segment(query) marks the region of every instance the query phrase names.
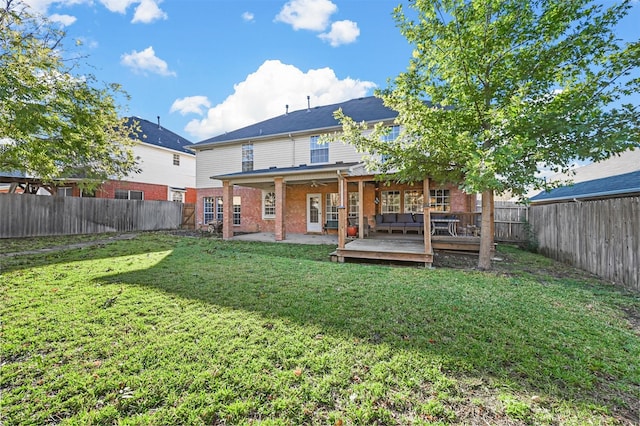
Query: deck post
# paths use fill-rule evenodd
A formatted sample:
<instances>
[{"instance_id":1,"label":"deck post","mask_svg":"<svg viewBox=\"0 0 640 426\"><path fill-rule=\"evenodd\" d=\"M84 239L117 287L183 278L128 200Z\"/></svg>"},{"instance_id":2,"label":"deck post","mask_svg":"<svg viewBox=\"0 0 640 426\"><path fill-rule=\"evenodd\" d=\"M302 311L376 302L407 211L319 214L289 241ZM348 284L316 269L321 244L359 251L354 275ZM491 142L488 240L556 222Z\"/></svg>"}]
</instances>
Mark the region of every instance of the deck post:
<instances>
[{"instance_id":1,"label":"deck post","mask_svg":"<svg viewBox=\"0 0 640 426\"><path fill-rule=\"evenodd\" d=\"M346 223L346 219L347 214L345 206L338 206L338 224L339 222L338 231L338 248L344 249L346 242L346 226L343 226L344 223Z\"/></svg>"},{"instance_id":2,"label":"deck post","mask_svg":"<svg viewBox=\"0 0 640 426\"><path fill-rule=\"evenodd\" d=\"M358 234L359 240L364 238L366 228L369 224L364 222L364 183L362 180L358 180L358 194L359 206L358 213L358 227L359 231Z\"/></svg>"},{"instance_id":3,"label":"deck post","mask_svg":"<svg viewBox=\"0 0 640 426\"><path fill-rule=\"evenodd\" d=\"M430 199L429 178L425 177L423 184L423 209L424 221L423 230L425 253L428 254L433 254L432 244L431 239L431 232L430 209Z\"/></svg>"},{"instance_id":4,"label":"deck post","mask_svg":"<svg viewBox=\"0 0 640 426\"><path fill-rule=\"evenodd\" d=\"M281 241L286 239L285 219L284 221L286 210L285 212L286 205L285 201L286 197L286 186L284 183L284 177L274 177L275 189L276 202L275 223L275 227L274 232L276 241Z\"/></svg>"},{"instance_id":5,"label":"deck post","mask_svg":"<svg viewBox=\"0 0 640 426\"><path fill-rule=\"evenodd\" d=\"M232 207L233 197L233 186L230 181L224 179L223 184L223 191L222 195L223 207L223 219L222 232L224 240L230 240L233 236L233 211Z\"/></svg>"}]
</instances>

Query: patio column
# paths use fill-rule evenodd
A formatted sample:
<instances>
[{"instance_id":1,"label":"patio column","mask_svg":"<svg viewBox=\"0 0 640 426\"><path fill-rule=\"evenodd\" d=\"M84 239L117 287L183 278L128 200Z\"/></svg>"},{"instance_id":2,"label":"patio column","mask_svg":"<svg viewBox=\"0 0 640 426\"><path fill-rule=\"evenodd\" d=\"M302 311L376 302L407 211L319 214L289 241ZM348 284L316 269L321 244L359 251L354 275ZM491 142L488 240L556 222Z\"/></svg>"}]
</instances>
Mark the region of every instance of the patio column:
<instances>
[{"instance_id":1,"label":"patio column","mask_svg":"<svg viewBox=\"0 0 640 426\"><path fill-rule=\"evenodd\" d=\"M347 181L343 175L339 173L338 176L338 184L339 188L340 204L338 208L338 248L345 248L346 237L347 217L347 212L345 207L347 204L347 192L348 190Z\"/></svg>"},{"instance_id":2,"label":"patio column","mask_svg":"<svg viewBox=\"0 0 640 426\"><path fill-rule=\"evenodd\" d=\"M286 205L285 201L286 195L286 187L283 176L274 178L275 188L276 202L275 225L275 241L281 241L286 239L285 221L284 220L286 212Z\"/></svg>"},{"instance_id":3,"label":"patio column","mask_svg":"<svg viewBox=\"0 0 640 426\"><path fill-rule=\"evenodd\" d=\"M423 209L424 221L423 230L424 242L425 254L431 254L433 253L431 237L430 205L430 199L429 178L425 177L423 184Z\"/></svg>"},{"instance_id":4,"label":"patio column","mask_svg":"<svg viewBox=\"0 0 640 426\"><path fill-rule=\"evenodd\" d=\"M364 181L359 179L358 184L358 197L359 203L358 218L359 216L358 223L359 234L358 237L364 240L365 228L369 224L364 222Z\"/></svg>"},{"instance_id":5,"label":"patio column","mask_svg":"<svg viewBox=\"0 0 640 426\"><path fill-rule=\"evenodd\" d=\"M233 185L226 179L223 183L223 192L222 196L223 206L223 224L222 228L223 238L225 240L231 239L233 236L233 211L232 207L233 197Z\"/></svg>"}]
</instances>

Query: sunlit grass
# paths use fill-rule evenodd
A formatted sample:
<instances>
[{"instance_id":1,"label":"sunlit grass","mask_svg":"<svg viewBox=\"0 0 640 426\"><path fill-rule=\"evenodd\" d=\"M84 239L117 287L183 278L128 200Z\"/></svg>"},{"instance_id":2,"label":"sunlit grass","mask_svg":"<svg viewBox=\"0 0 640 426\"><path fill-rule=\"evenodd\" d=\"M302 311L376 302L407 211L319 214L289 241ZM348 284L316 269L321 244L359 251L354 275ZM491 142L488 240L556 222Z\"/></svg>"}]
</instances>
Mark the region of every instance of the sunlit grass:
<instances>
[{"instance_id":1,"label":"sunlit grass","mask_svg":"<svg viewBox=\"0 0 640 426\"><path fill-rule=\"evenodd\" d=\"M639 300L544 258L510 248L500 253L505 259L493 273L445 269L430 270L327 262L332 247L249 243L145 234L135 240L44 255L1 259L2 323L1 420L5 424L252 424L452 424L633 424L640 392L640 336L630 316L640 314Z\"/></svg>"}]
</instances>

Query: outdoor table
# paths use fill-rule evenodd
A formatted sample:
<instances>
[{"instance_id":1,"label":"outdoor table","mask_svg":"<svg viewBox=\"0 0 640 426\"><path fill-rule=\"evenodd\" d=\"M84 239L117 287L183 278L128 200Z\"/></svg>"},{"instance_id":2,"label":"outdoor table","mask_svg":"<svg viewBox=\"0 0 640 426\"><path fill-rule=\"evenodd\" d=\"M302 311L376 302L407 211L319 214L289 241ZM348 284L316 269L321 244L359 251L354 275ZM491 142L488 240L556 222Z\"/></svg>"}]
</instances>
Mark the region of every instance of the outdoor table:
<instances>
[{"instance_id":1,"label":"outdoor table","mask_svg":"<svg viewBox=\"0 0 640 426\"><path fill-rule=\"evenodd\" d=\"M431 218L431 235L435 234L436 230L445 230L452 236L457 236L457 223L459 223L459 219L451 219Z\"/></svg>"}]
</instances>

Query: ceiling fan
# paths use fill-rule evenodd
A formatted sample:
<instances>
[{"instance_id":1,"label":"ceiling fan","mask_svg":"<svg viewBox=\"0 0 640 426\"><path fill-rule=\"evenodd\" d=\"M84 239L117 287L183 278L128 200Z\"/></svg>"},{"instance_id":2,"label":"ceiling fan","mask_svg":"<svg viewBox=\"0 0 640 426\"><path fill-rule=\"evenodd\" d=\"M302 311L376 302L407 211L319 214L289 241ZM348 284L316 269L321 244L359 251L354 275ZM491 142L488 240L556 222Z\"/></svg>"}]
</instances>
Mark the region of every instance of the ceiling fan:
<instances>
[{"instance_id":1,"label":"ceiling fan","mask_svg":"<svg viewBox=\"0 0 640 426\"><path fill-rule=\"evenodd\" d=\"M328 184L324 183L319 183L315 181L317 180L312 180L310 186L313 188L315 188L321 185L321 186L325 186Z\"/></svg>"}]
</instances>

